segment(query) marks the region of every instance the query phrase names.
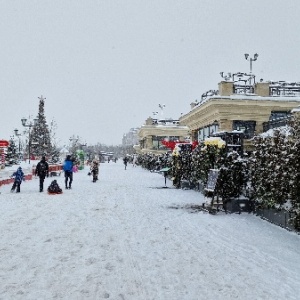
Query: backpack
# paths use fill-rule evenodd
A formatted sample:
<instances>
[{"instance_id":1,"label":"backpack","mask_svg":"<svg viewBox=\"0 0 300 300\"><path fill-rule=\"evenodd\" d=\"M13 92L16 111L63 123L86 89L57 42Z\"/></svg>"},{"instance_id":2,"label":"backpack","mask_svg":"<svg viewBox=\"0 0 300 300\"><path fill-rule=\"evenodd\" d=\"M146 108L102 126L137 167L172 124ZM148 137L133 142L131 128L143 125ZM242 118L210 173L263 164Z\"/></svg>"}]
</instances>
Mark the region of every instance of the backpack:
<instances>
[{"instance_id":1,"label":"backpack","mask_svg":"<svg viewBox=\"0 0 300 300\"><path fill-rule=\"evenodd\" d=\"M70 160L66 160L64 163L63 170L68 172L72 172L73 166L73 162Z\"/></svg>"}]
</instances>

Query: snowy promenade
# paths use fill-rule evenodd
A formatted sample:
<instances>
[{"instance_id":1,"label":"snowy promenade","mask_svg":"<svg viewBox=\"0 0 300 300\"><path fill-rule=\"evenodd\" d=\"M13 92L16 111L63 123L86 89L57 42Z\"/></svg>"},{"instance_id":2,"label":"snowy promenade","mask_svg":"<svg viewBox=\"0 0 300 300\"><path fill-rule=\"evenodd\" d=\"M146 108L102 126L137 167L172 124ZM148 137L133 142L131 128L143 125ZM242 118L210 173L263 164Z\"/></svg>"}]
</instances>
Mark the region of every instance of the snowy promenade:
<instances>
[{"instance_id":1,"label":"snowy promenade","mask_svg":"<svg viewBox=\"0 0 300 300\"><path fill-rule=\"evenodd\" d=\"M188 190L155 189L164 185L164 176L128 165L126 172L122 162L100 164L99 182L92 183L87 168L74 175L73 189L54 196L38 192L38 178L22 183L20 194L9 194L10 186L1 186L0 251L0 299L7 300L61 299L74 300L89 299L136 300L167 300L230 299L253 300L300 299L300 236L248 214L212 215L200 212L194 213L187 209L168 208L201 203L205 200L200 193ZM55 178L63 188L63 176ZM47 178L45 184L47 188L53 178Z\"/></svg>"}]
</instances>

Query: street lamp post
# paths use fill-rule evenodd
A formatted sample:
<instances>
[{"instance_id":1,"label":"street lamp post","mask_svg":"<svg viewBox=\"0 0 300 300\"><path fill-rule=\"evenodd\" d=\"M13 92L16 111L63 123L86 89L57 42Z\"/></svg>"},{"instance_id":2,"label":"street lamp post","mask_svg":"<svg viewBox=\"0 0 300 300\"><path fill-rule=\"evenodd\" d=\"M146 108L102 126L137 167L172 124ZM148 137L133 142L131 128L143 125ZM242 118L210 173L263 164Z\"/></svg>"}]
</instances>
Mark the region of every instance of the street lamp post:
<instances>
[{"instance_id":1,"label":"street lamp post","mask_svg":"<svg viewBox=\"0 0 300 300\"><path fill-rule=\"evenodd\" d=\"M75 137L73 134L73 136L69 138L69 140L72 144L71 145L71 149L74 153L76 151L77 147L77 143L79 139L79 136Z\"/></svg>"},{"instance_id":2,"label":"street lamp post","mask_svg":"<svg viewBox=\"0 0 300 300\"><path fill-rule=\"evenodd\" d=\"M69 138L70 142L74 141L76 144L79 139L78 135L77 137L73 136Z\"/></svg>"},{"instance_id":3,"label":"street lamp post","mask_svg":"<svg viewBox=\"0 0 300 300\"><path fill-rule=\"evenodd\" d=\"M18 134L18 129L15 129L14 131L15 135L18 139L19 144L18 145L18 159L20 160L21 149L20 136L23 134L19 133Z\"/></svg>"},{"instance_id":4,"label":"street lamp post","mask_svg":"<svg viewBox=\"0 0 300 300\"><path fill-rule=\"evenodd\" d=\"M37 119L32 120L34 121L28 120L26 118L22 118L21 120L22 124L22 126L30 128L29 129L28 131L29 135L28 145L28 149L29 165L30 163L30 158L31 152L30 154L31 146L31 129L35 124L36 126L37 120Z\"/></svg>"},{"instance_id":5,"label":"street lamp post","mask_svg":"<svg viewBox=\"0 0 300 300\"><path fill-rule=\"evenodd\" d=\"M249 57L249 54L245 53L244 55L246 60L250 61L250 75L252 72L252 62L257 60L258 56L258 55L259 54L255 53L253 58Z\"/></svg>"},{"instance_id":6,"label":"street lamp post","mask_svg":"<svg viewBox=\"0 0 300 300\"><path fill-rule=\"evenodd\" d=\"M166 106L165 104L159 104L159 108L161 109L161 116L163 116L163 111Z\"/></svg>"},{"instance_id":7,"label":"street lamp post","mask_svg":"<svg viewBox=\"0 0 300 300\"><path fill-rule=\"evenodd\" d=\"M224 73L225 72L220 72L221 77L224 79L226 80L224 81L227 81L231 79L232 77L232 75L229 71L226 76Z\"/></svg>"}]
</instances>

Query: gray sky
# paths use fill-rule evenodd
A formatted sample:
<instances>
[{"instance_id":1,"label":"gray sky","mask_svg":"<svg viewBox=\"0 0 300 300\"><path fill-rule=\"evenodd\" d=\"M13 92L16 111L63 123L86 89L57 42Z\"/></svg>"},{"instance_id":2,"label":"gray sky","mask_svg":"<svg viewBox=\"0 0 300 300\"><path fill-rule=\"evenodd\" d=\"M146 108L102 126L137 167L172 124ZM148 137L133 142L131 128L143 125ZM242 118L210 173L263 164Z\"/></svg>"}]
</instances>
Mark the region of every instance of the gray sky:
<instances>
[{"instance_id":1,"label":"gray sky","mask_svg":"<svg viewBox=\"0 0 300 300\"><path fill-rule=\"evenodd\" d=\"M249 72L250 64L244 57L244 53L259 54L258 60L253 63L253 73L257 75L257 79L272 80L300 81L300 33L300 1L245 0L150 0L52 0L46 1L36 0L16 1L0 0L0 34L1 38L0 57L0 138L9 138L15 128L22 129L20 118L38 114L39 95L46 97L45 112L48 123L54 118L58 127L56 132L61 145L67 144L70 136L78 135L88 143L120 144L123 134L133 127L141 126L152 111L159 111L158 104L165 104L164 117L179 118L181 113L187 113L193 100L201 98L201 94L211 89L218 89L217 83L221 80L219 72Z\"/></svg>"}]
</instances>

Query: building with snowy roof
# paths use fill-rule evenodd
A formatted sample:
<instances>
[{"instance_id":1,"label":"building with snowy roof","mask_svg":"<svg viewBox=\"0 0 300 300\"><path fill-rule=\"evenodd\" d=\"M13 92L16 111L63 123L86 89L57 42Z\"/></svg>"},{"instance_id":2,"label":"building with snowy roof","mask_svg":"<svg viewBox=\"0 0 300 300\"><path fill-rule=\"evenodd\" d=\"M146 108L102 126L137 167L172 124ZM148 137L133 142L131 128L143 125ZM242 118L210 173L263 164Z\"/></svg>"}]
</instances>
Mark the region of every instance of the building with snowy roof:
<instances>
[{"instance_id":1,"label":"building with snowy roof","mask_svg":"<svg viewBox=\"0 0 300 300\"><path fill-rule=\"evenodd\" d=\"M138 143L138 134L139 128L131 128L127 133L123 134L122 141L122 146L124 147L128 146L132 146Z\"/></svg>"},{"instance_id":2,"label":"building with snowy roof","mask_svg":"<svg viewBox=\"0 0 300 300\"><path fill-rule=\"evenodd\" d=\"M219 90L211 90L203 94L200 101L191 102L191 109L188 113L181 116L179 120L180 125L188 126L190 130L192 140L204 141L208 137L217 132L223 132L242 131L244 138L245 148L251 148L251 139L254 135L259 134L272 128L285 125L292 110L300 105L300 82L293 82L295 83L281 81L275 82L271 81L265 82L261 81L256 83L254 74L238 73L230 76L230 80L224 80L219 83Z\"/></svg>"},{"instance_id":3,"label":"building with snowy roof","mask_svg":"<svg viewBox=\"0 0 300 300\"><path fill-rule=\"evenodd\" d=\"M163 142L166 141L176 141L181 142L186 141L187 136L189 135L189 129L187 126L179 124L179 120L170 118L164 118L158 119L149 117L141 127L138 132L139 144L134 147L137 153L146 153L150 152L156 154L164 153L169 150Z\"/></svg>"}]
</instances>

